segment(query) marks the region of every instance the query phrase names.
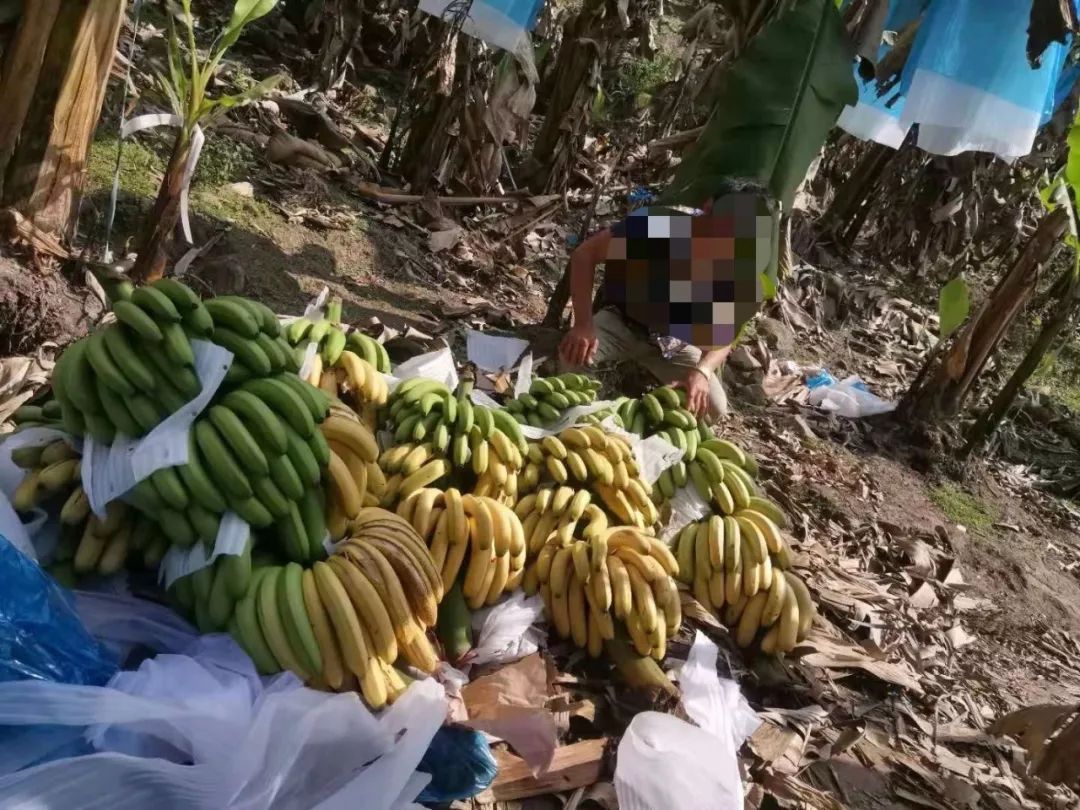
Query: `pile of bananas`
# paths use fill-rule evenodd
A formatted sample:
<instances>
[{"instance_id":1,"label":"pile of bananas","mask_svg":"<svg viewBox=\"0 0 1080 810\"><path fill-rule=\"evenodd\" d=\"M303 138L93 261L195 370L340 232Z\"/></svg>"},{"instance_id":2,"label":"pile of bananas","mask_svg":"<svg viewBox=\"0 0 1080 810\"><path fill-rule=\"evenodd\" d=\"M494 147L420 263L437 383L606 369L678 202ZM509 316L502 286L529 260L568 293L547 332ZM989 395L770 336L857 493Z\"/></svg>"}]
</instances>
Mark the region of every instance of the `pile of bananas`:
<instances>
[{"instance_id":1,"label":"pile of bananas","mask_svg":"<svg viewBox=\"0 0 1080 810\"><path fill-rule=\"evenodd\" d=\"M548 538L525 576L524 587L527 593L541 592L547 612L558 635L570 639L593 657L600 656L605 643L616 638L615 620L621 621L639 655L662 660L666 653L667 639L677 632L682 622L680 597L674 577L679 569L675 558L665 543L633 526L608 527L600 520L591 520L578 536L557 532Z\"/></svg>"},{"instance_id":2,"label":"pile of bananas","mask_svg":"<svg viewBox=\"0 0 1080 810\"><path fill-rule=\"evenodd\" d=\"M268 674L288 669L313 686L339 691L355 689L357 682L367 703L376 710L402 693L409 679L394 666L407 664L429 674L437 667L438 657L426 634L435 623L444 585L424 543L407 522L392 513L376 508L365 508L353 522L353 532L327 560L305 567L295 562L281 564L273 558L251 554L251 544L243 555L219 557L213 565L174 582L171 595L205 632L227 630L250 655L261 673Z\"/></svg>"},{"instance_id":3,"label":"pile of bananas","mask_svg":"<svg viewBox=\"0 0 1080 810\"><path fill-rule=\"evenodd\" d=\"M716 611L727 625L735 630L735 641L745 649L758 639L761 651L770 654L789 652L807 634L816 612L809 590L802 579L792 572L790 551L776 522L764 513L755 509L741 509L732 516L714 515L685 527L677 537L676 546L679 579L693 588L694 595L701 604Z\"/></svg>"},{"instance_id":4,"label":"pile of bananas","mask_svg":"<svg viewBox=\"0 0 1080 810\"><path fill-rule=\"evenodd\" d=\"M559 420L565 411L574 406L587 405L595 400L599 382L582 374L567 373L547 378L537 378L532 381L529 392L507 402L504 409L519 423L542 428Z\"/></svg>"},{"instance_id":5,"label":"pile of bananas","mask_svg":"<svg viewBox=\"0 0 1080 810\"><path fill-rule=\"evenodd\" d=\"M94 573L109 575L116 573L128 563L131 553L141 554L143 566L150 570L156 569L168 547L168 542L153 519L141 516L119 500L108 505L105 519L92 515L86 494L81 485L81 454L63 439L43 445L18 447L12 451L13 463L28 471L14 493L13 506L20 512L28 512L39 506L50 509L59 503L60 535L49 572L66 585L74 585L78 576Z\"/></svg>"},{"instance_id":6,"label":"pile of bananas","mask_svg":"<svg viewBox=\"0 0 1080 810\"><path fill-rule=\"evenodd\" d=\"M381 343L356 329L349 330L341 324L342 300L336 296L328 304L325 318L300 317L290 322L286 328L286 337L290 345L296 348L296 363L301 363L309 344L315 343L315 366L318 371L337 366L342 352L347 348L381 373L389 373L391 368L389 357Z\"/></svg>"},{"instance_id":7,"label":"pile of bananas","mask_svg":"<svg viewBox=\"0 0 1080 810\"><path fill-rule=\"evenodd\" d=\"M390 397L389 418L395 444L380 457L380 464L388 477L383 506L392 507L418 488L431 486L454 470L471 471L477 478L476 494L513 499L522 486L519 477L528 447L519 426L507 412L473 404L469 398L472 383L464 380L454 392L440 382L415 377L399 384Z\"/></svg>"},{"instance_id":8,"label":"pile of bananas","mask_svg":"<svg viewBox=\"0 0 1080 810\"><path fill-rule=\"evenodd\" d=\"M526 536L520 519L509 507L494 498L469 494L462 495L456 488L441 489L421 488L402 499L397 508L397 514L410 523L429 548L431 555L444 583L455 583L463 570L462 593L469 608L474 609L493 604L505 593L511 592L520 586L524 576L527 553Z\"/></svg>"},{"instance_id":9,"label":"pile of bananas","mask_svg":"<svg viewBox=\"0 0 1080 810\"><path fill-rule=\"evenodd\" d=\"M529 442L526 455L527 462L521 478L567 487L573 493L575 488L592 491L618 521L644 529L653 526L660 517L651 497L651 488L642 479L632 450L625 440L594 425L583 425L564 429L557 435L547 436L536 442ZM527 497L531 488L519 488L522 500L517 504L530 501ZM539 507L543 502L542 489L535 502ZM526 522L527 516L518 512Z\"/></svg>"}]
</instances>

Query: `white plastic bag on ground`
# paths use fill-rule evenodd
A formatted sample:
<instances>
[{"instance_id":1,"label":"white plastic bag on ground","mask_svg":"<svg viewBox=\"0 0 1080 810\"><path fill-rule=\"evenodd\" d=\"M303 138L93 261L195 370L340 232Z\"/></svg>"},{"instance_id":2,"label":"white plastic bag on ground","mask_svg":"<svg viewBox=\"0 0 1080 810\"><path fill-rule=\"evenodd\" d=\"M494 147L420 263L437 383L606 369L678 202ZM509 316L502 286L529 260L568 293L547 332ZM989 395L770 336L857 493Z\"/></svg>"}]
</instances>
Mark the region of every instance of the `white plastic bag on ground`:
<instances>
[{"instance_id":1,"label":"white plastic bag on ground","mask_svg":"<svg viewBox=\"0 0 1080 810\"><path fill-rule=\"evenodd\" d=\"M747 736L755 730L759 721L733 681L718 678L715 666L717 647L698 631L693 648L680 676L684 707L700 728L668 714L645 712L636 715L619 744L614 782L620 810L742 810L744 805L743 789L737 763L737 751Z\"/></svg>"},{"instance_id":2,"label":"white plastic bag on ground","mask_svg":"<svg viewBox=\"0 0 1080 810\"><path fill-rule=\"evenodd\" d=\"M82 810L263 810L309 810L315 806L387 810L413 802L430 777L416 773L416 766L446 714L443 688L432 680L417 681L397 703L376 719L354 693L334 695L307 689L290 672L262 682L247 657L228 636L210 634L189 645L189 655L159 655L135 671L119 673L108 687L82 687L36 681L0 683L0 726L49 727L37 740L36 758L0 757L0 808L78 807ZM59 759L13 773L10 769L31 762L74 737L85 735L101 749L100 753Z\"/></svg>"},{"instance_id":3,"label":"white plastic bag on ground","mask_svg":"<svg viewBox=\"0 0 1080 810\"><path fill-rule=\"evenodd\" d=\"M860 378L853 376L835 383L812 388L808 400L809 404L830 412L834 412L841 416L851 418L861 418L891 412L896 409L896 403L883 400L867 390Z\"/></svg>"}]
</instances>

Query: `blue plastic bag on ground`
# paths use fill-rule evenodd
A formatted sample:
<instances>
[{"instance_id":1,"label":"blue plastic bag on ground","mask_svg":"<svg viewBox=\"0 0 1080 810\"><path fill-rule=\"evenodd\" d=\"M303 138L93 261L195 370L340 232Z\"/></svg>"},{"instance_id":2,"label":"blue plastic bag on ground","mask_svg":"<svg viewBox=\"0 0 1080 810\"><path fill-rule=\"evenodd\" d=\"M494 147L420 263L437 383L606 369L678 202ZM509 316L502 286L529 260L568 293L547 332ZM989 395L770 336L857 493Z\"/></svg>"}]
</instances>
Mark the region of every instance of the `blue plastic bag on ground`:
<instances>
[{"instance_id":1,"label":"blue plastic bag on ground","mask_svg":"<svg viewBox=\"0 0 1080 810\"><path fill-rule=\"evenodd\" d=\"M93 638L82 623L68 594L33 561L20 552L0 534L0 635L0 682L33 679L80 685L101 685L106 683L118 669L117 660L106 648Z\"/></svg>"},{"instance_id":2,"label":"blue plastic bag on ground","mask_svg":"<svg viewBox=\"0 0 1080 810\"><path fill-rule=\"evenodd\" d=\"M484 734L474 730L458 726L444 726L438 730L417 767L418 771L431 774L431 781L417 799L420 803L439 804L470 798L490 786L498 772L498 767L492 755Z\"/></svg>"}]
</instances>

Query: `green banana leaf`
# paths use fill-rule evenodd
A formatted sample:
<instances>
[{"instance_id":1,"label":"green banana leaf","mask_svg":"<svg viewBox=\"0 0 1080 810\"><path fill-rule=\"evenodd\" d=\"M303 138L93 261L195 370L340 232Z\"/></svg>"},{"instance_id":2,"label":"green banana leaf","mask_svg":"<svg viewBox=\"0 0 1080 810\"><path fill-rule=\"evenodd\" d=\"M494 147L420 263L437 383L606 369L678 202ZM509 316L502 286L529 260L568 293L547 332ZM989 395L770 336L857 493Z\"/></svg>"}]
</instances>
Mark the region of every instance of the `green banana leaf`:
<instances>
[{"instance_id":1,"label":"green banana leaf","mask_svg":"<svg viewBox=\"0 0 1080 810\"><path fill-rule=\"evenodd\" d=\"M727 70L711 116L700 139L688 150L661 202L696 207L711 198L722 177L752 178L769 188L788 211L795 192L845 105L857 103L857 90L853 73L854 51L833 0L801 0L767 25Z\"/></svg>"}]
</instances>

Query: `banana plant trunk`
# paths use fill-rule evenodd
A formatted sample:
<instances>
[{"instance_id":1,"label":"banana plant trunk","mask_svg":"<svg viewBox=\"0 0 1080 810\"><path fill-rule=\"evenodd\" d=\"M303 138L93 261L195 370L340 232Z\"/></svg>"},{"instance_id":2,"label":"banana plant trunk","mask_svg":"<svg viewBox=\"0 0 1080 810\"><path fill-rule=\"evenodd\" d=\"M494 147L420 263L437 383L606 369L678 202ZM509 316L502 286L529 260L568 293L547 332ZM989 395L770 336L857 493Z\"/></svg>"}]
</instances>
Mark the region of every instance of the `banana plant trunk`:
<instances>
[{"instance_id":1,"label":"banana plant trunk","mask_svg":"<svg viewBox=\"0 0 1080 810\"><path fill-rule=\"evenodd\" d=\"M350 62L356 67L357 58L361 64L367 63L362 48L363 19L365 13L364 0L332 0L324 6L321 17L324 28L319 60L319 86L323 91L338 87L345 81Z\"/></svg>"},{"instance_id":2,"label":"banana plant trunk","mask_svg":"<svg viewBox=\"0 0 1080 810\"><path fill-rule=\"evenodd\" d=\"M875 143L870 145L834 198L822 217L821 229L832 233L840 244L850 247L864 223L871 207L882 175L897 153L896 149Z\"/></svg>"},{"instance_id":3,"label":"banana plant trunk","mask_svg":"<svg viewBox=\"0 0 1080 810\"><path fill-rule=\"evenodd\" d=\"M131 271L132 278L138 282L147 282L160 279L164 274L168 259L168 252L180 215L180 204L190 146L190 136L182 129L178 134L154 205L145 223L138 244L136 261Z\"/></svg>"},{"instance_id":4,"label":"banana plant trunk","mask_svg":"<svg viewBox=\"0 0 1080 810\"><path fill-rule=\"evenodd\" d=\"M0 91L0 205L14 208L44 232L71 237L74 214L84 181L87 153L98 121L124 15L126 0L25 0L14 37L6 49Z\"/></svg>"},{"instance_id":5,"label":"banana plant trunk","mask_svg":"<svg viewBox=\"0 0 1080 810\"><path fill-rule=\"evenodd\" d=\"M983 369L1018 315L1024 310L1036 287L1043 271L1060 248L1069 221L1065 208L1059 208L1044 217L1012 267L1002 278L977 314L961 330L945 351L932 353L901 404L900 411L911 418L930 423L939 422L957 415L974 387Z\"/></svg>"},{"instance_id":6,"label":"banana plant trunk","mask_svg":"<svg viewBox=\"0 0 1080 810\"><path fill-rule=\"evenodd\" d=\"M619 46L619 41L626 33L621 31L618 14L608 7L608 0L586 0L584 6L564 24L561 46L557 55L547 112L535 142L531 157L533 170L530 182L534 188L548 192L565 188L585 138L600 81L601 68L610 49Z\"/></svg>"},{"instance_id":7,"label":"banana plant trunk","mask_svg":"<svg viewBox=\"0 0 1080 810\"><path fill-rule=\"evenodd\" d=\"M408 180L413 193L425 193L435 185L455 136L455 130L468 99L476 54L475 39L452 32L449 26L441 22L442 35L433 37L432 53L425 61L425 74L414 93L421 99L419 109L412 115L408 134L400 159L401 172Z\"/></svg>"},{"instance_id":8,"label":"banana plant trunk","mask_svg":"<svg viewBox=\"0 0 1080 810\"><path fill-rule=\"evenodd\" d=\"M1070 321L1076 306L1080 290L1074 271L1069 269L1070 281L1067 294L1061 299L1053 316L1044 325L1036 339L1020 363L985 412L969 431L967 443L962 452L964 458L979 449L992 435L1028 380L1038 368L1043 358L1053 345Z\"/></svg>"}]
</instances>

